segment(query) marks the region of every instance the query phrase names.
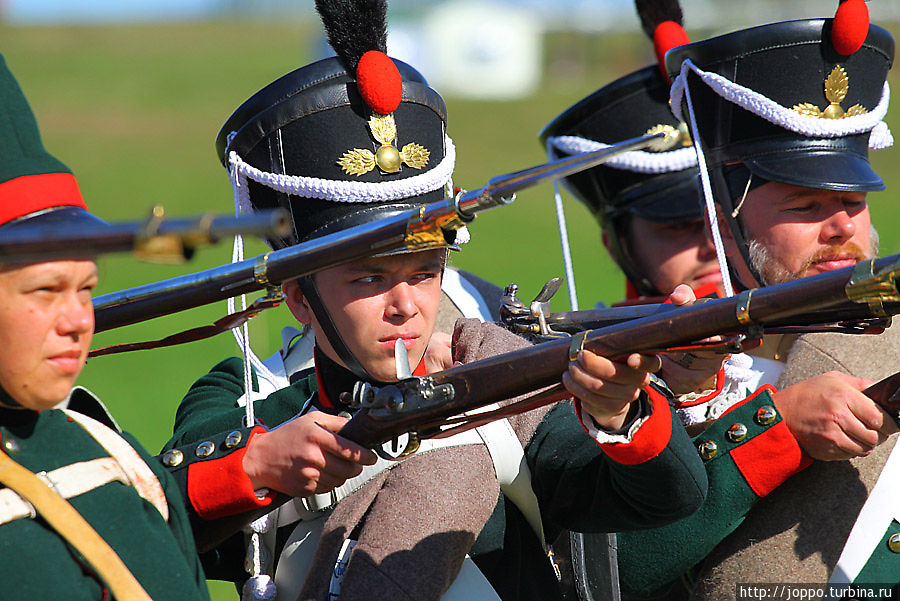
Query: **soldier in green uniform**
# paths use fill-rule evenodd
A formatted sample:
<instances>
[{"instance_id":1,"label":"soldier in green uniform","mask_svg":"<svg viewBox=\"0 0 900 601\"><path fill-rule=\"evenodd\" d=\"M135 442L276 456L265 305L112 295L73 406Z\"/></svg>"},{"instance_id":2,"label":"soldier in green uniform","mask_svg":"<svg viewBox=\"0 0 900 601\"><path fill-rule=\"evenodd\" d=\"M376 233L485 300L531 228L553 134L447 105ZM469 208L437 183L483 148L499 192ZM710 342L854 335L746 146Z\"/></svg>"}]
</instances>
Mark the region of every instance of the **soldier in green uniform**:
<instances>
[{"instance_id":1,"label":"soldier in green uniform","mask_svg":"<svg viewBox=\"0 0 900 601\"><path fill-rule=\"evenodd\" d=\"M131 436L117 431L103 410L91 411L98 420L79 411L99 406L86 390L72 387L87 357L94 326L91 292L97 281L97 270L92 257L75 257L70 260L0 265L0 502L0 549L5 557L0 575L0 598L87 600L122 599L208 600L207 589L181 497L173 479ZM5 116L1 124L3 161L0 167L0 237L32 228L69 230L102 223L88 212L73 174L43 148L33 114L13 76L0 57L0 105ZM68 399L69 411L53 408Z\"/></svg>"},{"instance_id":2,"label":"soldier in green uniform","mask_svg":"<svg viewBox=\"0 0 900 601\"><path fill-rule=\"evenodd\" d=\"M208 575L243 582L245 598L265 598L276 586L279 597L307 599L558 599L556 578L543 548L561 528L607 531L670 521L696 508L705 490L705 474L683 430L673 421L664 393L646 386L647 370L658 366L655 357L632 356L625 366L585 352L562 378L578 400L518 416L426 446L419 453L396 464L382 460L330 494L294 500L218 549L208 562ZM239 107L221 130L216 144L246 208L284 205L293 213L294 236L272 243L284 247L442 198L447 192L456 151L446 134L444 101L413 68L384 56L383 18L349 19L353 34L335 26L333 6L319 6L338 56L308 65L270 84ZM222 362L192 387L179 409L171 446L199 443L242 422L251 406L255 420L271 428L296 416L352 411L341 397L357 381L394 382L402 371L425 374L423 361L434 327L446 249L370 257L284 286L289 308L301 323L313 325L315 364L307 369L295 362L296 341L252 371L252 387L244 390L245 366L236 357ZM442 365L472 361L528 344L493 325L465 319L458 323ZM397 365L396 345L401 344L411 358L410 365Z\"/></svg>"},{"instance_id":3,"label":"soldier in green uniform","mask_svg":"<svg viewBox=\"0 0 900 601\"><path fill-rule=\"evenodd\" d=\"M708 173L732 270L744 286L784 281L851 265L877 253L877 238L871 224L865 193L885 187L868 162L867 149L887 147L892 141L883 120L887 107L886 75L893 61L894 40L885 30L869 24L863 2L843 2L834 19L780 23L746 30L676 49L666 57L671 75L678 71L686 88L676 86L673 103L686 119L696 119L695 131L706 158L699 166ZM834 592L850 583L874 585L875 594L860 593L866 598L887 598L878 588L897 586L899 525L884 498L896 481L891 460L895 439L879 445L892 425L864 399L849 399L848 412L832 401L822 406L842 431L811 453L839 458L855 457L848 463L818 463L764 500L748 521L711 556L694 592L700 598L719 599L726 589L734 594L736 582L795 582L834 585ZM877 378L898 370L896 327L878 338L860 340L806 337L793 343L778 384L786 384L830 368ZM782 411L807 409L816 401L802 397ZM835 490L843 491L835 504L821 504L822 495ZM812 537L808 530L814 524L828 524ZM852 587L837 595L854 597ZM800 438L805 449L812 441Z\"/></svg>"},{"instance_id":4,"label":"soldier in green uniform","mask_svg":"<svg viewBox=\"0 0 900 601\"><path fill-rule=\"evenodd\" d=\"M878 139L877 117L854 133L840 132L832 142L793 131L788 118L775 128L701 88L701 100L694 100L704 150L711 146L709 161L715 200L725 206L724 217L739 234L755 241L755 257L746 251L751 247L726 230L725 249L747 284L772 283L840 267L874 255L864 191L882 185L866 161L866 141ZM748 520L708 561L713 567L694 590L699 598L718 599L733 596L735 582L786 581L826 582L834 567L851 526L893 445L893 440L872 450L893 428L868 399L852 391L866 383L832 374L776 393L775 404L803 449L817 459L853 458L849 464L817 464L776 490L754 509ZM671 145L615 168L603 167L569 178L569 187L602 216L607 238L615 238L617 260L641 292L650 290L665 262L650 271L627 253L641 254L645 250L627 220L634 214L677 226L684 217L701 218L703 212L688 207L702 194L694 154L687 128L667 112L668 83L652 67L617 80L565 112L544 133L556 147L589 149L630 122L633 136L653 127L671 132ZM663 594L683 571L704 558L719 541L741 523L757 498L747 490L769 492L775 488L754 486L755 472L770 470L772 460L798 443L789 437L750 442L752 431L736 446L730 429L746 423L738 412L754 403L753 398L738 406L695 439L709 454L710 497L697 515L671 527L646 533L626 533L620 536L623 591L639 599ZM801 105L800 96L816 89L834 103L837 93L815 77L823 69L833 73L836 49L849 35L847 22L817 21L800 34L801 24L768 26L676 50L672 54L711 61L727 78L740 71L746 88L763 89L784 106ZM896 327L879 337L818 334L776 339L763 347L763 356L754 358L767 380L782 388L830 370L879 379L896 371ZM864 23L857 38L869 37L859 55L841 46L857 68L853 83L858 99L877 106L893 46L883 31ZM823 55L803 53L805 64L822 65L808 73L765 45L775 40L784 53L823 45ZM801 524L815 515L820 523L832 524L828 536L803 537ZM701 403L678 410L689 422L718 417ZM766 450L756 460L734 459L735 449L748 446ZM849 491L836 506L825 508L818 500L834 489ZM691 248L711 252L707 237L698 233ZM703 266L699 251L694 266L680 272L687 275ZM659 553L659 540L672 539L665 553ZM682 580L669 595L685 595ZM733 123L731 130L718 128L715 123ZM826 425L817 433L808 426L818 423ZM888 544L875 554L891 555ZM784 79L771 80L771 73L783 74ZM886 359L871 362L873 352ZM764 546L757 542L775 532ZM740 476L724 467L739 467Z\"/></svg>"}]
</instances>

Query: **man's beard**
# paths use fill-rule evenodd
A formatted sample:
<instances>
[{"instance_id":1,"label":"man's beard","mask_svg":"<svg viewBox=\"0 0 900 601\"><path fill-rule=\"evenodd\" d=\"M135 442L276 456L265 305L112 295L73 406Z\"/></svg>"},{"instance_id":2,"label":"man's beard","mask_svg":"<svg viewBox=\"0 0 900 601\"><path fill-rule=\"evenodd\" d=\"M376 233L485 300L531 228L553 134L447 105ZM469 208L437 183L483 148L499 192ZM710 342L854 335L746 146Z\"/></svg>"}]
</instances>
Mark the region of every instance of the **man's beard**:
<instances>
[{"instance_id":1,"label":"man's beard","mask_svg":"<svg viewBox=\"0 0 900 601\"><path fill-rule=\"evenodd\" d=\"M749 254L751 264L761 278L763 285L771 285L783 283L807 276L810 267L814 264L833 257L844 255L849 255L859 261L877 256L879 244L879 236L874 226L870 225L871 248L866 252L853 242L847 242L840 246L821 249L804 260L799 270L793 271L771 255L763 244L755 240L749 241Z\"/></svg>"}]
</instances>

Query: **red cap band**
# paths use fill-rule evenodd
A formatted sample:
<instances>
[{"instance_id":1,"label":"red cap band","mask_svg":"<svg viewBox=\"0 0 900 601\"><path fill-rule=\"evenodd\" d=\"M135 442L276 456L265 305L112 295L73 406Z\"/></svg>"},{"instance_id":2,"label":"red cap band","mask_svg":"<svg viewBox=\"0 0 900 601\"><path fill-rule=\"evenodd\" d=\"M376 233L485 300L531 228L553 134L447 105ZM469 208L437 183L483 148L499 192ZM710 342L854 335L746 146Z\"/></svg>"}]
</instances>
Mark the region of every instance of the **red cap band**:
<instances>
[{"instance_id":1,"label":"red cap band","mask_svg":"<svg viewBox=\"0 0 900 601\"><path fill-rule=\"evenodd\" d=\"M42 174L21 176L7 181L0 184L0 224L4 224L18 218L40 210L61 206L75 206L87 209L74 176L68 172Z\"/></svg>"}]
</instances>

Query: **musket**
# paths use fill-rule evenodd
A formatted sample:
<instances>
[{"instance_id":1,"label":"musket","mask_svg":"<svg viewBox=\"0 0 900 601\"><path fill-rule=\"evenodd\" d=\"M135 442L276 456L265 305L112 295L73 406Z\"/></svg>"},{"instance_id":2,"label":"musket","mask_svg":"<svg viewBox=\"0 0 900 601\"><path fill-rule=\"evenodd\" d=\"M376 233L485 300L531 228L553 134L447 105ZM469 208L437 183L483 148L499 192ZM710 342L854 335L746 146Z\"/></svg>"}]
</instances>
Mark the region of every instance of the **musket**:
<instances>
[{"instance_id":1,"label":"musket","mask_svg":"<svg viewBox=\"0 0 900 601\"><path fill-rule=\"evenodd\" d=\"M493 178L483 187L473 191L462 191L454 196L385 218L232 264L122 291L99 296L94 299L96 331L100 332L256 291L277 287L283 282L361 258L402 249L421 250L445 245L445 231L456 230L474 219L479 212L511 203L517 192L545 181L567 176L600 164L621 153L645 147L662 134L627 140L598 151L575 155L538 166Z\"/></svg>"},{"instance_id":2,"label":"musket","mask_svg":"<svg viewBox=\"0 0 900 601\"><path fill-rule=\"evenodd\" d=\"M169 219L162 206L154 206L148 219L135 222L104 224L69 229L38 223L19 226L0 237L0 263L36 262L72 258L92 258L101 254L120 252L132 252L139 260L167 263L180 262L191 258L196 248L239 234L266 237L287 235L290 227L287 212L282 209L263 211L246 217L220 216L206 214L193 218Z\"/></svg>"},{"instance_id":3,"label":"musket","mask_svg":"<svg viewBox=\"0 0 900 601\"><path fill-rule=\"evenodd\" d=\"M380 388L361 381L354 388L349 403L358 409L338 434L395 460L416 452L420 439L446 437L482 424L536 408L571 396L559 383L569 364L583 348L613 359L635 352L655 352L677 345L683 345L727 331L751 332L769 323L852 302L867 305L873 314L889 315L879 307L900 307L897 282L900 277L900 254L882 259L861 262L857 266L777 285L743 292L739 296L679 307L591 331L582 331L567 339L557 339L425 376L408 377ZM248 523L290 499L279 492L268 507L206 523L194 532L198 549L207 552ZM900 428L900 373L864 391L894 418ZM496 409L478 412L486 406L543 389L538 393ZM383 444L404 439L397 450L388 453Z\"/></svg>"},{"instance_id":4,"label":"musket","mask_svg":"<svg viewBox=\"0 0 900 601\"><path fill-rule=\"evenodd\" d=\"M561 278L553 278L546 283L532 302L527 305L518 298L518 286L514 284L507 286L501 299L500 324L511 331L537 342L571 335L582 331L596 329L669 311L676 307L670 303L651 303L632 305L622 305L575 311L550 312L550 300L561 287ZM879 333L891 322L882 316L875 314L867 304L856 303L849 300L838 305L794 316L784 320L773 320L759 331L764 334L798 334L816 332L831 332L851 334L866 334ZM883 308L890 316L900 312L900 308L892 303L884 303ZM736 332L720 332L722 336L734 335ZM702 298L696 302L704 302L710 299Z\"/></svg>"},{"instance_id":5,"label":"musket","mask_svg":"<svg viewBox=\"0 0 900 601\"><path fill-rule=\"evenodd\" d=\"M510 414L532 409L565 397L565 392L559 382L570 363L583 348L613 360L635 352L650 353L690 344L727 332L742 332L756 337L759 329L773 323L784 323L798 316L843 305L848 302L865 304L874 316L888 317L887 309L900 307L897 281L900 276L900 254L890 257L860 262L856 266L808 277L782 284L745 291L735 296L672 309L598 329L585 331L426 376L406 378L396 383L378 387L366 382L357 383L352 394L351 405L360 408L339 434L372 449L403 435L409 435L408 448L413 451L421 438L443 437ZM547 388L545 391L498 409L470 415L463 414L495 403Z\"/></svg>"}]
</instances>

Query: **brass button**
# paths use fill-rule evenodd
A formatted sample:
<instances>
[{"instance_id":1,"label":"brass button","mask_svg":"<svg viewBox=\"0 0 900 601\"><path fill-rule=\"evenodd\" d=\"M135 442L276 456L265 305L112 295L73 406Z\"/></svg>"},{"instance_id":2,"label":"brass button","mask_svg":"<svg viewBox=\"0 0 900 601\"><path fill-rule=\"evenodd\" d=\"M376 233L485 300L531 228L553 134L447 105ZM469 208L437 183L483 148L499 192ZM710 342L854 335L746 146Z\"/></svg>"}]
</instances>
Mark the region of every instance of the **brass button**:
<instances>
[{"instance_id":1,"label":"brass button","mask_svg":"<svg viewBox=\"0 0 900 601\"><path fill-rule=\"evenodd\" d=\"M233 431L229 433L225 439L224 444L227 449L233 448L241 442L242 438L242 433L239 431Z\"/></svg>"},{"instance_id":2,"label":"brass button","mask_svg":"<svg viewBox=\"0 0 900 601\"><path fill-rule=\"evenodd\" d=\"M743 441L746 437L748 433L747 427L741 423L735 423L727 430L726 435L728 440L735 443Z\"/></svg>"},{"instance_id":3,"label":"brass button","mask_svg":"<svg viewBox=\"0 0 900 601\"><path fill-rule=\"evenodd\" d=\"M9 439L4 440L4 447L8 453L16 453L20 451L20 446L15 439L7 438Z\"/></svg>"},{"instance_id":4,"label":"brass button","mask_svg":"<svg viewBox=\"0 0 900 601\"><path fill-rule=\"evenodd\" d=\"M777 417L777 412L773 406L769 405L761 406L756 413L754 418L757 423L764 426L773 423Z\"/></svg>"},{"instance_id":5,"label":"brass button","mask_svg":"<svg viewBox=\"0 0 900 601\"><path fill-rule=\"evenodd\" d=\"M890 536L887 542L889 549L894 553L900 553L900 534L896 533Z\"/></svg>"},{"instance_id":6,"label":"brass button","mask_svg":"<svg viewBox=\"0 0 900 601\"><path fill-rule=\"evenodd\" d=\"M698 445L698 450L700 455L703 460L710 460L716 456L717 452L717 446L715 442L708 440L704 440L706 441L701 441Z\"/></svg>"},{"instance_id":7,"label":"brass button","mask_svg":"<svg viewBox=\"0 0 900 601\"><path fill-rule=\"evenodd\" d=\"M183 462L184 457L183 452L177 449L172 449L163 454L162 459L163 464L168 467L175 467L179 465Z\"/></svg>"},{"instance_id":8,"label":"brass button","mask_svg":"<svg viewBox=\"0 0 900 601\"><path fill-rule=\"evenodd\" d=\"M210 441L205 441L198 445L195 451L196 456L200 458L204 458L210 456L215 450L215 444Z\"/></svg>"}]
</instances>

